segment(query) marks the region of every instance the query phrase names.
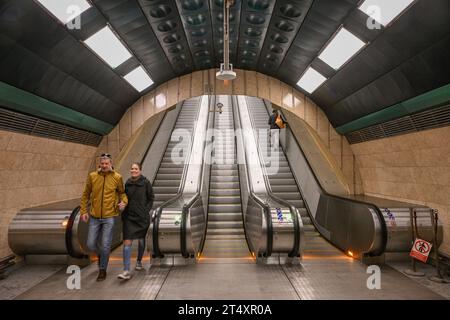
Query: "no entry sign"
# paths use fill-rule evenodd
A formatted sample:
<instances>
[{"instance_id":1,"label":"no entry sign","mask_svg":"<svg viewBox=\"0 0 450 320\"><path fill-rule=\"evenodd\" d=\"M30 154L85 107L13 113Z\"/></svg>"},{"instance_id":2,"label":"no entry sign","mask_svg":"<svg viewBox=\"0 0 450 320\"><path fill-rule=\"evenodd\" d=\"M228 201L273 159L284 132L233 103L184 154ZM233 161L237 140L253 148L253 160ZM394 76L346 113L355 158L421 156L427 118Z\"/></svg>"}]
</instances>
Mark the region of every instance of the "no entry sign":
<instances>
[{"instance_id":1,"label":"no entry sign","mask_svg":"<svg viewBox=\"0 0 450 320\"><path fill-rule=\"evenodd\" d=\"M429 254L431 250L432 244L424 240L420 239L417 238L414 243L410 253L410 256L414 257L416 259L425 263L427 261Z\"/></svg>"}]
</instances>

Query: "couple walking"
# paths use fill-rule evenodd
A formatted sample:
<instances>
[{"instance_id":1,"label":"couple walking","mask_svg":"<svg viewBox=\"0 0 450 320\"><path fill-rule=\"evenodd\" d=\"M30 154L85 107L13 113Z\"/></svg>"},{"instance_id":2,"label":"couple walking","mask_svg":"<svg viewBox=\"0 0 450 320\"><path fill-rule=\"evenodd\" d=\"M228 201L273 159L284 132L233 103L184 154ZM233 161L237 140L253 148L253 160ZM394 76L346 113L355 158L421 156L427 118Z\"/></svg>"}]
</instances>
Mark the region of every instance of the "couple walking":
<instances>
[{"instance_id":1,"label":"couple walking","mask_svg":"<svg viewBox=\"0 0 450 320\"><path fill-rule=\"evenodd\" d=\"M150 224L150 211L153 205L154 195L150 181L141 174L142 166L138 163L133 163L130 170L131 177L127 180L124 188L122 177L112 166L112 157L108 154L101 154L99 170L89 173L82 197L80 207L81 219L89 224L87 242L88 249L97 254L99 270L97 281L103 281L106 277L114 226L115 217L120 214L123 222L123 256L124 270L118 277L122 279L130 279L131 249L133 239L138 241L138 255L135 270L143 270L142 259L145 248L145 237ZM90 212L86 209L90 200Z\"/></svg>"}]
</instances>

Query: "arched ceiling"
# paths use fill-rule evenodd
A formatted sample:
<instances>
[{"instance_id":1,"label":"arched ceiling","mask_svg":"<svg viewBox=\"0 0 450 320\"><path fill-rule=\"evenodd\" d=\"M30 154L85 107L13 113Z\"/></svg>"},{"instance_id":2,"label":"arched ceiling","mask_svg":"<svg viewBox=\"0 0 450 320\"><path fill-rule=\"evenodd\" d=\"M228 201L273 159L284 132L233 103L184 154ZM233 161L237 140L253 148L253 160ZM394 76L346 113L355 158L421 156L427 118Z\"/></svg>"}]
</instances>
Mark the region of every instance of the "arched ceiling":
<instances>
[{"instance_id":1,"label":"arched ceiling","mask_svg":"<svg viewBox=\"0 0 450 320\"><path fill-rule=\"evenodd\" d=\"M222 48L223 0L90 0L92 7L81 14L81 29L69 30L33 0L0 0L0 81L113 125L117 124L124 113L145 92L138 92L122 78L141 64L155 82L147 91L171 79L194 71L218 67L222 60ZM418 0L392 25L386 28L371 30L366 27L367 16L357 8L362 0L236 0L231 9L230 61L237 68L257 71L277 78L295 87L300 77L310 65L329 79L310 96L325 112L334 126L339 126L450 83L449 0ZM368 44L360 53L342 68L336 71L316 57L342 25ZM96 56L82 41L106 25L110 25L134 56L113 69Z\"/></svg>"}]
</instances>

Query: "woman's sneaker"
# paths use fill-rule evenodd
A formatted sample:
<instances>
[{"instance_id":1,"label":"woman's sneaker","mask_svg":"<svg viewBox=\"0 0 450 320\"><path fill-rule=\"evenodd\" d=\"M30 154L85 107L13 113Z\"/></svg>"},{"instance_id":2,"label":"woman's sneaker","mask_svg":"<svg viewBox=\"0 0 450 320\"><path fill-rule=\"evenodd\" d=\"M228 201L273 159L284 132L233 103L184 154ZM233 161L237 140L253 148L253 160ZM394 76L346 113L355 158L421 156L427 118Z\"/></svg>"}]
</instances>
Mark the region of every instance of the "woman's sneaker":
<instances>
[{"instance_id":1,"label":"woman's sneaker","mask_svg":"<svg viewBox=\"0 0 450 320\"><path fill-rule=\"evenodd\" d=\"M141 261L137 261L135 268L135 270L139 271L142 270L143 270L143 266Z\"/></svg>"},{"instance_id":2,"label":"woman's sneaker","mask_svg":"<svg viewBox=\"0 0 450 320\"><path fill-rule=\"evenodd\" d=\"M119 280L120 279L129 280L131 277L131 275L129 271L123 271L122 273L118 275Z\"/></svg>"}]
</instances>

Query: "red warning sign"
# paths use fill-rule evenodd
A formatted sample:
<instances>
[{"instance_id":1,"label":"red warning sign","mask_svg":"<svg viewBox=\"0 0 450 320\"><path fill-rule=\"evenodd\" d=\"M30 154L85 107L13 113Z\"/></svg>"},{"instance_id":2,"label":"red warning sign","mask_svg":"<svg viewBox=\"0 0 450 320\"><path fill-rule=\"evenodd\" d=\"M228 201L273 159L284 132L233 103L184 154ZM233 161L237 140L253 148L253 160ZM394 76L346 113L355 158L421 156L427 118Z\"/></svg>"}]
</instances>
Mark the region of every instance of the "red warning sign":
<instances>
[{"instance_id":1,"label":"red warning sign","mask_svg":"<svg viewBox=\"0 0 450 320\"><path fill-rule=\"evenodd\" d=\"M432 244L424 240L420 239L417 238L414 243L410 253L410 257L411 256L416 259L425 263L427 261L429 254L431 250Z\"/></svg>"}]
</instances>

